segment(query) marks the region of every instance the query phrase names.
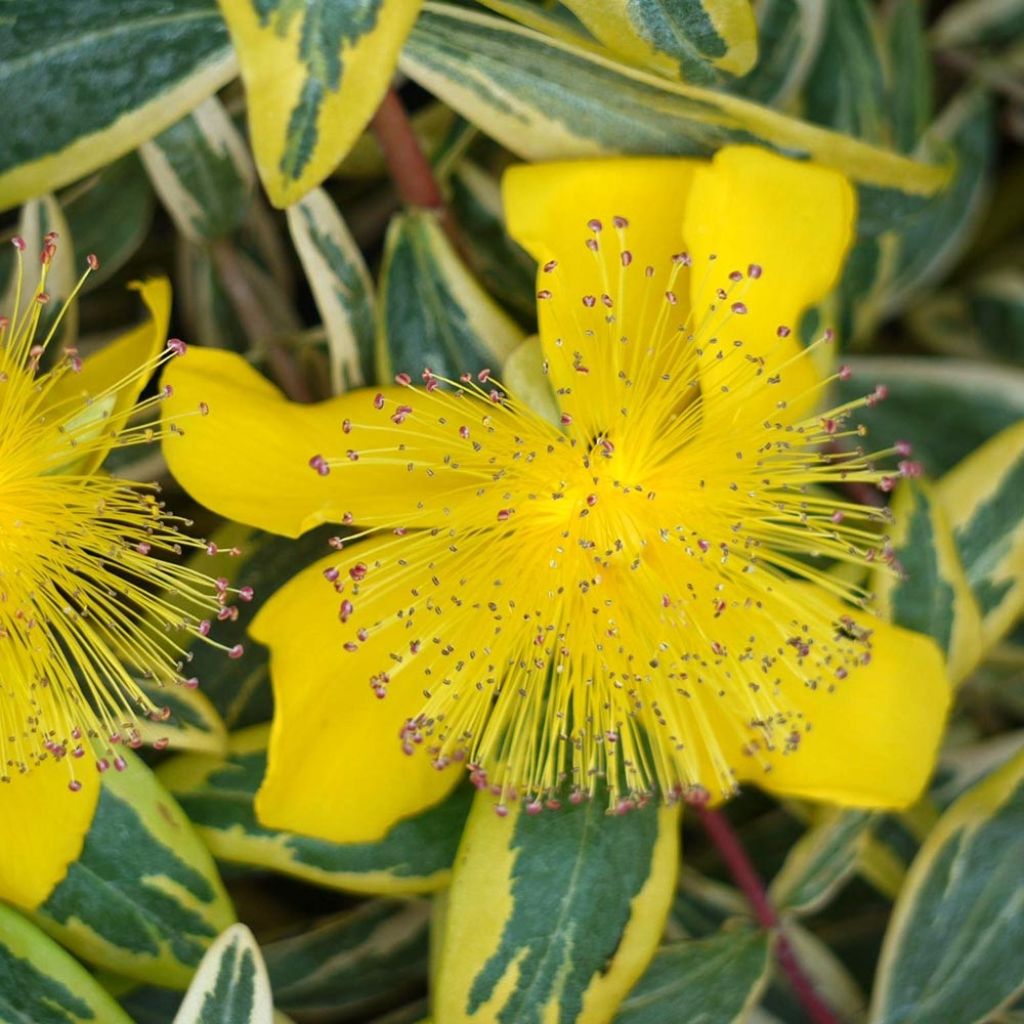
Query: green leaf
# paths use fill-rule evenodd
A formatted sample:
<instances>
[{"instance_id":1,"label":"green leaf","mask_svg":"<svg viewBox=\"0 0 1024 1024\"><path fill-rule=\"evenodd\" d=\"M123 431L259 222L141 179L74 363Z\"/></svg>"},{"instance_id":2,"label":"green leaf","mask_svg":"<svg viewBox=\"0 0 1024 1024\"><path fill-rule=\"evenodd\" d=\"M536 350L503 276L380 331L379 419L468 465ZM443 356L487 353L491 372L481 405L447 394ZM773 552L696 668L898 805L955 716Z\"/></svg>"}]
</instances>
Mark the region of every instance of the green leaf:
<instances>
[{"instance_id":1,"label":"green leaf","mask_svg":"<svg viewBox=\"0 0 1024 1024\"><path fill-rule=\"evenodd\" d=\"M61 200L79 259L91 253L99 258L100 268L90 276L86 284L87 292L112 277L140 247L150 228L155 207L153 191L139 159L135 154L129 154L61 194Z\"/></svg>"},{"instance_id":2,"label":"green leaf","mask_svg":"<svg viewBox=\"0 0 1024 1024\"><path fill-rule=\"evenodd\" d=\"M877 595L879 612L898 625L931 636L946 653L950 679L955 683L961 681L977 663L982 653L980 614L970 584L963 568L946 514L931 485L923 480L908 479L902 481L892 503L896 526L889 532L894 554L903 575L897 579L887 567L879 567L872 576L871 589Z\"/></svg>"},{"instance_id":3,"label":"green leaf","mask_svg":"<svg viewBox=\"0 0 1024 1024\"><path fill-rule=\"evenodd\" d=\"M235 76L235 62L224 23L213 0L181 0L169 6L162 0L85 0L53 6L29 0L8 0L0 26L0 87L8 110L18 114L7 119L0 143L0 210L70 182L114 160L175 121Z\"/></svg>"},{"instance_id":4,"label":"green leaf","mask_svg":"<svg viewBox=\"0 0 1024 1024\"><path fill-rule=\"evenodd\" d=\"M887 285L882 308L883 314L890 315L906 307L923 288L941 278L955 265L974 236L988 194L996 144L991 99L980 89L962 93L951 102L927 132L918 152L934 156L953 153L956 161L956 174L949 186L924 205L899 229L897 261Z\"/></svg>"},{"instance_id":5,"label":"green leaf","mask_svg":"<svg viewBox=\"0 0 1024 1024\"><path fill-rule=\"evenodd\" d=\"M770 894L776 906L802 914L814 914L829 902L857 870L859 856L872 818L867 812L827 809L790 850L782 867L772 881Z\"/></svg>"},{"instance_id":6,"label":"green leaf","mask_svg":"<svg viewBox=\"0 0 1024 1024\"><path fill-rule=\"evenodd\" d=\"M981 612L982 649L989 647L1011 627L1024 607L1024 519L1020 516L1024 503L1024 420L997 435L959 464L939 481L937 492L953 530L953 538L970 586Z\"/></svg>"},{"instance_id":7,"label":"green leaf","mask_svg":"<svg viewBox=\"0 0 1024 1024\"><path fill-rule=\"evenodd\" d=\"M565 6L572 10L590 33L619 58L640 67L647 67L671 78L702 84L711 84L723 77L743 75L754 65L757 55L757 26L748 0L578 0L562 0Z\"/></svg>"},{"instance_id":8,"label":"green leaf","mask_svg":"<svg viewBox=\"0 0 1024 1024\"><path fill-rule=\"evenodd\" d=\"M374 295L373 284L361 253L335 205L325 191L316 188L287 210L288 226L327 333L332 393L336 394L374 380Z\"/></svg>"},{"instance_id":9,"label":"green leaf","mask_svg":"<svg viewBox=\"0 0 1024 1024\"><path fill-rule=\"evenodd\" d=\"M796 157L810 158L845 172L861 185L861 224L875 230L890 226L895 216L919 205L923 196L936 192L948 179L947 169L921 163L759 106L737 96L668 81L499 19L454 5L428 2L407 41L400 63L405 72L517 155L529 160L559 159L621 153L709 155L727 142L757 142Z\"/></svg>"},{"instance_id":10,"label":"green leaf","mask_svg":"<svg viewBox=\"0 0 1024 1024\"><path fill-rule=\"evenodd\" d=\"M111 997L85 969L56 943L17 912L0 903L0 1024L84 1024L91 1021L106 1024L131 1024L130 1020Z\"/></svg>"},{"instance_id":11,"label":"green leaf","mask_svg":"<svg viewBox=\"0 0 1024 1024\"><path fill-rule=\"evenodd\" d=\"M724 86L730 91L767 106L785 108L788 101L801 91L823 39L827 7L816 0L763 0L757 6L759 55L755 67L743 77Z\"/></svg>"},{"instance_id":12,"label":"green leaf","mask_svg":"<svg viewBox=\"0 0 1024 1024\"><path fill-rule=\"evenodd\" d=\"M196 836L179 806L143 763L126 751L122 753L129 764L124 772L106 772L97 809L79 858L34 915L37 922L69 949L86 960L123 975L171 987L185 987L211 940L233 921L233 912L207 849Z\"/></svg>"},{"instance_id":13,"label":"green leaf","mask_svg":"<svg viewBox=\"0 0 1024 1024\"><path fill-rule=\"evenodd\" d=\"M932 41L940 49L984 45L1011 44L1019 40L1024 29L1024 0L960 0L946 8L932 29Z\"/></svg>"},{"instance_id":14,"label":"green leaf","mask_svg":"<svg viewBox=\"0 0 1024 1024\"><path fill-rule=\"evenodd\" d=\"M151 681L140 679L136 682L157 707L162 707L169 716L163 721L145 719L139 722L139 735L145 744L155 744L162 748L165 744L171 751L180 752L185 750L219 754L226 751L227 733L225 725L211 702L202 692L182 687L159 686Z\"/></svg>"},{"instance_id":15,"label":"green leaf","mask_svg":"<svg viewBox=\"0 0 1024 1024\"><path fill-rule=\"evenodd\" d=\"M868 444L876 450L891 446L897 439L912 442L915 458L922 462L927 474L938 477L1000 431L1024 417L1024 371L1009 367L996 368L962 360L909 357L905 358L856 358L848 360L854 374L850 380L836 383L833 397L840 403L868 394L876 384L884 384L890 397L872 407L858 410L857 419L869 429Z\"/></svg>"},{"instance_id":16,"label":"green leaf","mask_svg":"<svg viewBox=\"0 0 1024 1024\"><path fill-rule=\"evenodd\" d=\"M997 1008L1009 1005L1024 987L1024 895L1020 882L1020 868L1024 860L1024 752L961 797L943 814L913 863L884 940L870 1016L871 1024L969 1024L989 1019Z\"/></svg>"},{"instance_id":17,"label":"green leaf","mask_svg":"<svg viewBox=\"0 0 1024 1024\"><path fill-rule=\"evenodd\" d=\"M560 412L558 402L552 388L550 378L543 370L544 359L539 336L534 335L524 341L509 354L502 367L502 381L512 395L546 420L554 424L559 422Z\"/></svg>"},{"instance_id":18,"label":"green leaf","mask_svg":"<svg viewBox=\"0 0 1024 1024\"><path fill-rule=\"evenodd\" d=\"M933 71L925 23L925 5L919 0L897 0L886 9L884 29L889 71L886 103L892 141L901 152L913 152L933 115Z\"/></svg>"},{"instance_id":19,"label":"green leaf","mask_svg":"<svg viewBox=\"0 0 1024 1024\"><path fill-rule=\"evenodd\" d=\"M425 367L441 376L454 376L499 364L523 340L523 333L474 280L446 237L435 213L419 209L393 217L388 231L380 280L376 347L378 377L388 380L396 371L418 376Z\"/></svg>"},{"instance_id":20,"label":"green leaf","mask_svg":"<svg viewBox=\"0 0 1024 1024\"><path fill-rule=\"evenodd\" d=\"M250 131L257 167L272 204L284 209L321 183L351 148L377 108L393 74L398 51L419 10L419 0L312 0L298 4L285 0L219 0L238 53L247 94Z\"/></svg>"},{"instance_id":21,"label":"green leaf","mask_svg":"<svg viewBox=\"0 0 1024 1024\"><path fill-rule=\"evenodd\" d=\"M430 905L424 901L373 900L350 910L324 918L302 932L268 942L262 948L277 1005L294 1014L333 1019L362 1018L405 1003L421 992L427 969L427 939Z\"/></svg>"},{"instance_id":22,"label":"green leaf","mask_svg":"<svg viewBox=\"0 0 1024 1024\"><path fill-rule=\"evenodd\" d=\"M153 184L165 208L182 234L195 242L206 242L231 233L240 227L246 215L255 182L255 172L245 143L222 103L215 96L204 101L189 114L142 146L140 153Z\"/></svg>"},{"instance_id":23,"label":"green leaf","mask_svg":"<svg viewBox=\"0 0 1024 1024\"><path fill-rule=\"evenodd\" d=\"M223 861L264 867L329 888L358 892L390 894L429 892L446 885L469 804L468 793L460 789L439 805L415 817L401 821L378 843L340 845L304 836L265 828L257 822L252 801L265 773L269 727L254 727L232 735L227 759L187 754L164 763L158 771L162 780L173 793L214 855Z\"/></svg>"},{"instance_id":24,"label":"green leaf","mask_svg":"<svg viewBox=\"0 0 1024 1024\"><path fill-rule=\"evenodd\" d=\"M516 802L506 818L495 813L493 796L483 791L477 796L460 848L445 916L433 1010L438 1021L515 1021L519 1024L597 1024L611 1020L619 1002L645 969L657 946L672 898L678 863L679 808L647 807L622 815L611 815L602 796L532 815Z\"/></svg>"},{"instance_id":25,"label":"green leaf","mask_svg":"<svg viewBox=\"0 0 1024 1024\"><path fill-rule=\"evenodd\" d=\"M703 875L684 861L670 916L670 934L683 934L690 938L709 938L719 931L732 919L750 917L751 912L749 903L740 891L730 885Z\"/></svg>"},{"instance_id":26,"label":"green leaf","mask_svg":"<svg viewBox=\"0 0 1024 1024\"><path fill-rule=\"evenodd\" d=\"M244 924L235 924L222 933L206 953L174 1019L174 1024L273 1024L273 1009L270 984L259 948L250 930Z\"/></svg>"},{"instance_id":27,"label":"green leaf","mask_svg":"<svg viewBox=\"0 0 1024 1024\"><path fill-rule=\"evenodd\" d=\"M712 937L669 944L661 948L642 977L624 1001L614 1019L615 1024L666 1024L669 1020L690 1024L729 1024L743 1020L759 999L769 977L771 966L771 939L767 932L742 928L718 933Z\"/></svg>"},{"instance_id":28,"label":"green leaf","mask_svg":"<svg viewBox=\"0 0 1024 1024\"><path fill-rule=\"evenodd\" d=\"M824 36L804 89L804 111L808 119L856 137L879 143L884 140L884 84L883 69L874 34L873 12L865 0L833 0L828 4Z\"/></svg>"}]
</instances>

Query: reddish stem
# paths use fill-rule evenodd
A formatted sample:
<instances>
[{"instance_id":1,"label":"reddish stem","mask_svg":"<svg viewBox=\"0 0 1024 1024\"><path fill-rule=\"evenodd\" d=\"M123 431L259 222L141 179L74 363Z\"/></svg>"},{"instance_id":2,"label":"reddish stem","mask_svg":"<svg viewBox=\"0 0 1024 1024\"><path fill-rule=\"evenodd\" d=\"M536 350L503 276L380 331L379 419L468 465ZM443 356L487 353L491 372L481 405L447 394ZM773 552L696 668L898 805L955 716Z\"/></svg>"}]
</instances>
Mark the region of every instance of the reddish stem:
<instances>
[{"instance_id":1,"label":"reddish stem","mask_svg":"<svg viewBox=\"0 0 1024 1024\"><path fill-rule=\"evenodd\" d=\"M838 1019L818 995L811 982L804 973L784 932L777 912L768 897L764 884L748 856L737 834L725 816L719 812L697 806L697 813L706 832L725 862L734 880L746 897L759 924L774 933L776 960L786 975L809 1019L814 1024L839 1024Z\"/></svg>"},{"instance_id":2,"label":"reddish stem","mask_svg":"<svg viewBox=\"0 0 1024 1024\"><path fill-rule=\"evenodd\" d=\"M396 90L389 88L370 124L382 151L391 176L402 199L408 205L440 211L445 209L444 199L430 164L414 134L410 120Z\"/></svg>"}]
</instances>

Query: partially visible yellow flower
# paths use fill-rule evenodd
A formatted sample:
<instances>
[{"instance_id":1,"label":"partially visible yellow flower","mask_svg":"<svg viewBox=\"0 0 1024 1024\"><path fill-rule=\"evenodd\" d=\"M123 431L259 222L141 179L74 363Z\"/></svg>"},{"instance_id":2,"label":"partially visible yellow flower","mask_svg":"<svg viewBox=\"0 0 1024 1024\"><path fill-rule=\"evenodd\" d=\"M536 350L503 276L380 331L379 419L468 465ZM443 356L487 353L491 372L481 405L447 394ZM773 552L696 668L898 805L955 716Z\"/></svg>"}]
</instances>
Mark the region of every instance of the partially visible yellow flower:
<instances>
[{"instance_id":1,"label":"partially visible yellow flower","mask_svg":"<svg viewBox=\"0 0 1024 1024\"><path fill-rule=\"evenodd\" d=\"M266 824L346 842L377 839L397 820L437 801L460 776L444 765L462 760L478 785L491 787L499 814L512 798L534 808L607 790L620 806L697 791L719 800L747 779L777 793L869 806L900 806L916 798L930 772L950 697L942 656L933 641L873 618L862 590L827 571L827 563L862 565L887 557L884 513L842 496L842 483L889 487L900 472L915 472L902 449L865 455L852 415L863 402L820 412L831 378L815 369L828 335L806 350L796 336L801 314L834 286L851 239L856 205L849 183L836 172L744 147L722 150L713 161L662 159L566 163L516 168L505 179L510 232L537 258L541 361L558 405L553 423L526 407L486 369L452 382L424 369L421 383L401 373L395 386L356 391L316 406L293 405L234 354L206 350L165 373L175 390L167 415L185 415L207 402L210 415L164 446L172 471L197 499L224 514L292 537L326 520L352 525L354 532L320 563L300 573L261 609L251 632L271 648L276 710L268 770L256 808Z\"/></svg>"},{"instance_id":2,"label":"partially visible yellow flower","mask_svg":"<svg viewBox=\"0 0 1024 1024\"><path fill-rule=\"evenodd\" d=\"M73 349L56 353L48 349L61 320L39 329L47 305L46 278L56 250L56 235L48 235L41 254L41 276L34 291L23 287L23 242L18 238L17 292L12 316L0 318L0 828L5 840L0 865L0 897L31 907L44 898L78 853L95 809L99 773L126 767L118 745L138 746L138 716L167 717L138 684L140 677L164 686L196 685L188 676L186 646L194 635L208 635L211 619L225 610L229 586L175 560L183 549L205 546L181 532L182 520L166 512L155 484L130 483L99 468L110 449L148 443L161 436L158 408L167 391L138 400L155 370L185 348L180 341L165 342L171 292L165 279L150 280L137 286L149 310L150 320L86 359Z\"/></svg>"}]
</instances>

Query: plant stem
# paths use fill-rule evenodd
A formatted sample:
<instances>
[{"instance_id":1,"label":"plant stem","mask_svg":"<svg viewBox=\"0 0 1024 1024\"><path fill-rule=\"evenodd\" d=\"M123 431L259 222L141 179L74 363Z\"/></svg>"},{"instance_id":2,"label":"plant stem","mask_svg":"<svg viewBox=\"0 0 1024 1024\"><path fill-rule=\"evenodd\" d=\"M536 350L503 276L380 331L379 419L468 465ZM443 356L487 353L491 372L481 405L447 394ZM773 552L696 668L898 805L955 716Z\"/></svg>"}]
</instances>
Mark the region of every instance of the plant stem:
<instances>
[{"instance_id":1,"label":"plant stem","mask_svg":"<svg viewBox=\"0 0 1024 1024\"><path fill-rule=\"evenodd\" d=\"M776 960L788 979L797 997L813 1024L839 1024L838 1019L818 995L811 982L804 973L785 934L779 917L767 894L764 884L747 854L738 835L722 813L697 805L696 810L705 831L725 862L734 880L746 897L759 924L774 934Z\"/></svg>"},{"instance_id":2,"label":"plant stem","mask_svg":"<svg viewBox=\"0 0 1024 1024\"><path fill-rule=\"evenodd\" d=\"M389 88L371 122L371 128L383 153L389 172L402 199L407 205L439 211L444 211L445 202L431 166L416 137L407 113L396 90Z\"/></svg>"}]
</instances>

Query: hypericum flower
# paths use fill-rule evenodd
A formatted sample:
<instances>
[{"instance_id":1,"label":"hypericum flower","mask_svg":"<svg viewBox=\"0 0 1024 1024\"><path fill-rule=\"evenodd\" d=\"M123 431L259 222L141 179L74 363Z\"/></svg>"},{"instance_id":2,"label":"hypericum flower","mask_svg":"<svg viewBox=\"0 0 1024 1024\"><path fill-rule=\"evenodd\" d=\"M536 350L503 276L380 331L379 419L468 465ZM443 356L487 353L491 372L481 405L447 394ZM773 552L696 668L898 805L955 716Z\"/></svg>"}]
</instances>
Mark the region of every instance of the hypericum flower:
<instances>
[{"instance_id":1,"label":"hypericum flower","mask_svg":"<svg viewBox=\"0 0 1024 1024\"><path fill-rule=\"evenodd\" d=\"M77 288L47 328L39 327L48 305L47 276L56 251L56 234L44 238L39 281L34 290L24 287L23 239L13 239L18 255L16 298L10 317L0 318L0 803L6 847L0 868L0 895L30 905L59 878L81 843L94 809L98 774L126 767L117 745L139 746L139 717L166 719L166 713L138 683L141 678L159 686L196 685L187 672L185 643L196 635L207 637L211 619L225 609L229 586L175 560L182 550L206 547L180 531L184 521L166 512L155 485L129 482L99 469L110 449L152 442L162 434L157 408L169 390L138 400L156 369L186 349L180 341L165 342L171 291L165 279L138 284L151 319L86 359L76 349L51 350L63 314L98 261L92 255Z\"/></svg>"},{"instance_id":2,"label":"hypericum flower","mask_svg":"<svg viewBox=\"0 0 1024 1024\"><path fill-rule=\"evenodd\" d=\"M505 177L509 230L537 259L541 365L556 399L549 419L527 406L487 368L451 381L428 369L315 406L291 405L235 355L209 350L167 372L176 389L167 414L187 413L205 401L211 412L184 439L164 446L173 472L197 499L225 514L291 536L326 520L352 525L334 553L295 577L258 613L252 635L271 646L276 709L268 773L256 805L264 822L345 842L377 838L397 819L436 801L461 773L436 769L461 760L479 787L491 787L499 813L515 798L532 810L607 788L616 807L683 794L719 799L748 779L776 792L864 805L897 806L915 798L930 770L949 698L942 656L932 641L873 618L855 574L833 575L831 563L861 568L888 557L885 512L851 501L842 485L890 487L899 475L917 472L904 447L866 455L852 414L864 401L820 412L830 381L848 372L818 373L829 335L805 349L798 339L801 314L833 287L851 237L855 205L849 183L835 172L744 147L723 150L712 160L620 160L521 167Z\"/></svg>"}]
</instances>

